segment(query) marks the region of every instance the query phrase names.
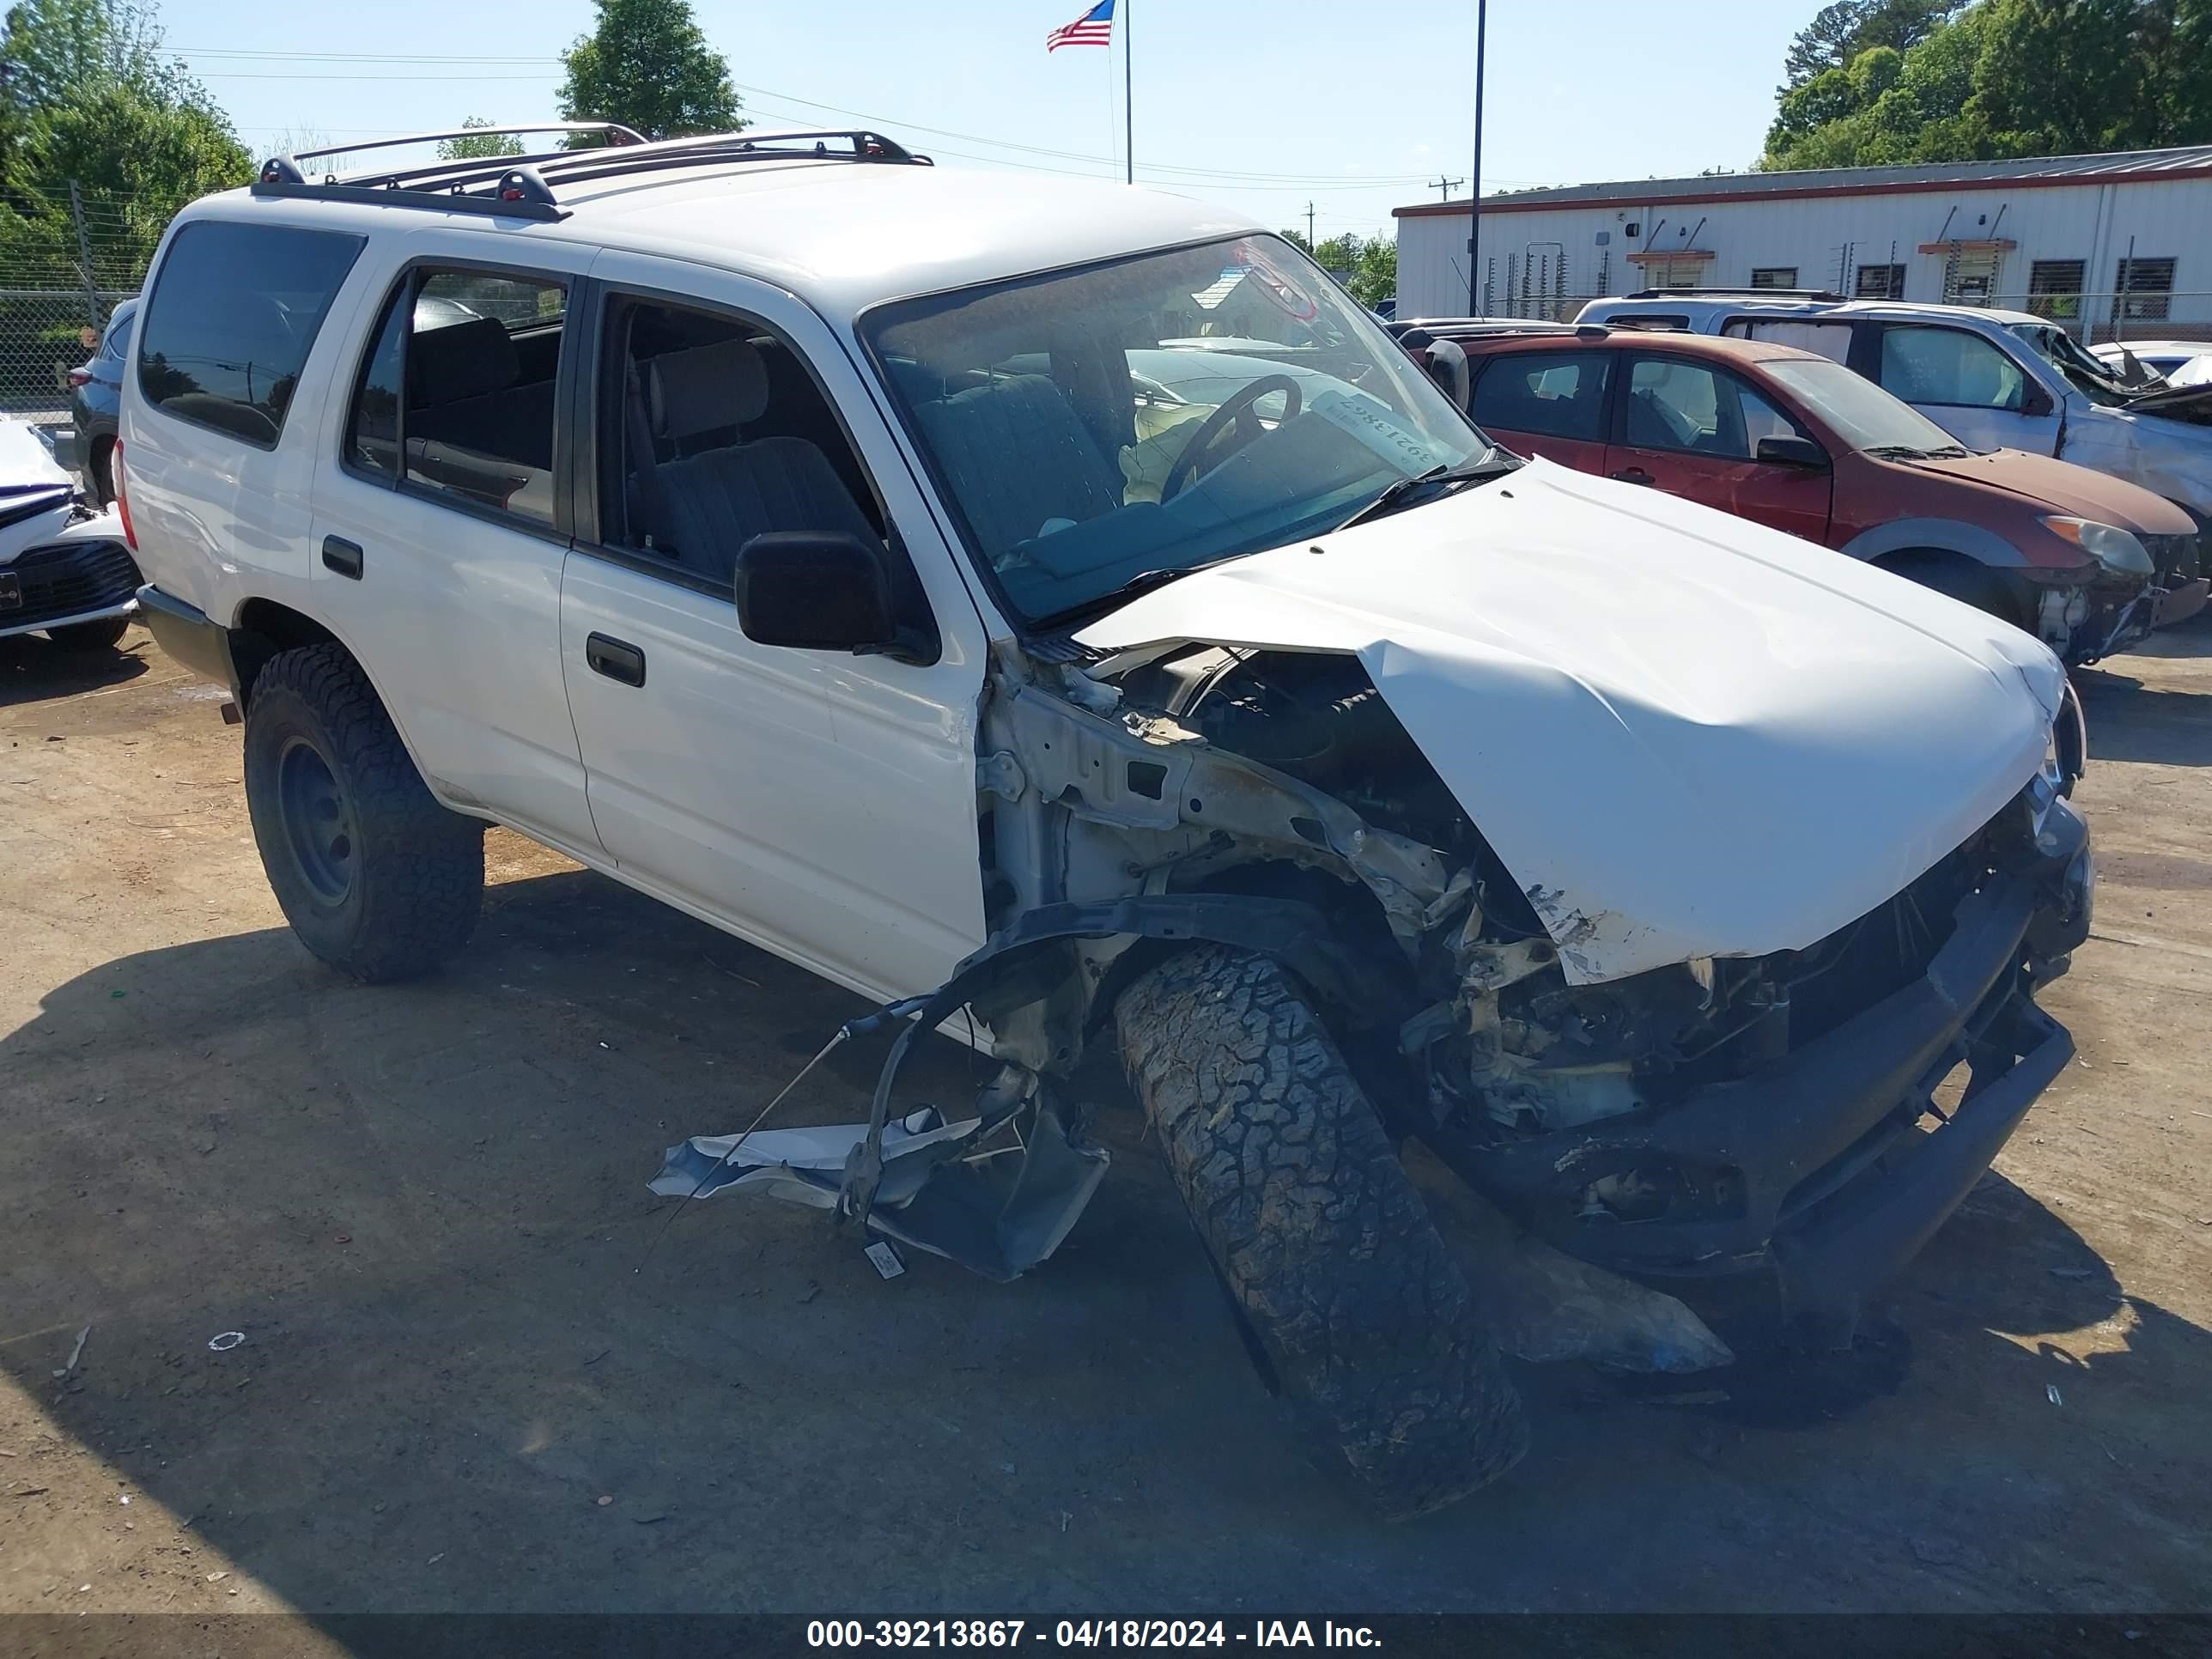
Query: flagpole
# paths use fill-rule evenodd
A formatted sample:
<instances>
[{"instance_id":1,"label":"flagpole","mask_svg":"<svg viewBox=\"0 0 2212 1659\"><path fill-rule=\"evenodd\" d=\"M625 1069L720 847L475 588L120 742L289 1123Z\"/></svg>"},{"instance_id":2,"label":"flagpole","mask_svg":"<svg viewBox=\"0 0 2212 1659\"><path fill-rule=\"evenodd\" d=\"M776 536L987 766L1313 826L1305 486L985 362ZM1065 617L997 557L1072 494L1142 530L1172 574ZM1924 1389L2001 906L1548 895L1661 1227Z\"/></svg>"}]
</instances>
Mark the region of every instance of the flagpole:
<instances>
[{"instance_id":1,"label":"flagpole","mask_svg":"<svg viewBox=\"0 0 2212 1659\"><path fill-rule=\"evenodd\" d=\"M1121 0L1125 81L1124 97L1125 137L1125 183L1133 185L1133 112L1131 101L1133 78L1131 62L1133 46L1132 0Z\"/></svg>"}]
</instances>

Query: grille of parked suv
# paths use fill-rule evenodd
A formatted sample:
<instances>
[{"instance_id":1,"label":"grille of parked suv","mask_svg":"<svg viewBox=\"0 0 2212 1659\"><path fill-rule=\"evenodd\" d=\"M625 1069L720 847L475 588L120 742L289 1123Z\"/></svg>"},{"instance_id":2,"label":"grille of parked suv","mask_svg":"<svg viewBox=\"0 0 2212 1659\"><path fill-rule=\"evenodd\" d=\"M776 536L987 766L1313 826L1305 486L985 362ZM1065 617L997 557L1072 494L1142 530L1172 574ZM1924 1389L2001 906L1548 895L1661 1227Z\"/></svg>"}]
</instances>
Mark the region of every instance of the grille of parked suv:
<instances>
[{"instance_id":1,"label":"grille of parked suv","mask_svg":"<svg viewBox=\"0 0 2212 1659\"><path fill-rule=\"evenodd\" d=\"M135 593L143 579L129 551L120 542L99 541L30 550L9 564L0 564L0 577L13 574L20 582L21 605L0 607L0 627L31 626L118 605Z\"/></svg>"},{"instance_id":2,"label":"grille of parked suv","mask_svg":"<svg viewBox=\"0 0 2212 1659\"><path fill-rule=\"evenodd\" d=\"M2199 537L2194 532L2164 536L2148 535L2140 538L2148 555L2166 586L2194 580L2200 573Z\"/></svg>"}]
</instances>

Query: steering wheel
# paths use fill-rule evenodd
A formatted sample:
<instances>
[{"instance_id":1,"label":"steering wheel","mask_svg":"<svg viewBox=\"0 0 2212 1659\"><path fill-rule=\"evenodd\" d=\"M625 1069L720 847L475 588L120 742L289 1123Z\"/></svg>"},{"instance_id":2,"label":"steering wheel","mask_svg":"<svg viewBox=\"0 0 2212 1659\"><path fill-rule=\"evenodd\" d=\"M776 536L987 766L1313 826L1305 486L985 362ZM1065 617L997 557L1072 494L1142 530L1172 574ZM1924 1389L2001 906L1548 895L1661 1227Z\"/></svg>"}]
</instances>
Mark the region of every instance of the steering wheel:
<instances>
[{"instance_id":1,"label":"steering wheel","mask_svg":"<svg viewBox=\"0 0 2212 1659\"><path fill-rule=\"evenodd\" d=\"M1260 398L1279 390L1285 397L1279 425L1300 413L1303 400L1297 386L1289 376L1268 374L1249 383L1214 410L1182 447L1161 484L1160 499L1163 504L1175 498L1188 483L1197 478L1204 454L1233 426L1244 434L1243 441L1248 444L1261 434L1254 407Z\"/></svg>"}]
</instances>

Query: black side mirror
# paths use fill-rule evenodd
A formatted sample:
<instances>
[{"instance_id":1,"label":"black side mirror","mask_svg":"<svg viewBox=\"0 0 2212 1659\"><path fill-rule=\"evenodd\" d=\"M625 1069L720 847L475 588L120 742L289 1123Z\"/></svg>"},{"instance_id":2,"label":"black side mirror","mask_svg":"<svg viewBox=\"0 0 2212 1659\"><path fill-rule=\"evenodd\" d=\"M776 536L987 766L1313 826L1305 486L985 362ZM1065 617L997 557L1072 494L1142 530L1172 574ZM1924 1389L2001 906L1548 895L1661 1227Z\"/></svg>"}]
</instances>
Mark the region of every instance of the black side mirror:
<instances>
[{"instance_id":1,"label":"black side mirror","mask_svg":"<svg viewBox=\"0 0 2212 1659\"><path fill-rule=\"evenodd\" d=\"M765 645L793 648L890 655L902 660L927 663L937 659L936 641L900 623L890 556L884 548L847 532L779 532L757 534L743 544L733 570L734 596L740 627L748 638Z\"/></svg>"},{"instance_id":2,"label":"black side mirror","mask_svg":"<svg viewBox=\"0 0 2212 1659\"><path fill-rule=\"evenodd\" d=\"M2051 415L2055 406L2050 395L2040 385L2030 380L2024 387L2020 413L2029 417L2039 418Z\"/></svg>"},{"instance_id":3,"label":"black side mirror","mask_svg":"<svg viewBox=\"0 0 2212 1659\"><path fill-rule=\"evenodd\" d=\"M1764 437L1758 443L1755 458L1761 464L1784 465L1813 470L1825 470L1829 465L1829 459L1820 445L1808 438L1794 434L1778 434Z\"/></svg>"}]
</instances>

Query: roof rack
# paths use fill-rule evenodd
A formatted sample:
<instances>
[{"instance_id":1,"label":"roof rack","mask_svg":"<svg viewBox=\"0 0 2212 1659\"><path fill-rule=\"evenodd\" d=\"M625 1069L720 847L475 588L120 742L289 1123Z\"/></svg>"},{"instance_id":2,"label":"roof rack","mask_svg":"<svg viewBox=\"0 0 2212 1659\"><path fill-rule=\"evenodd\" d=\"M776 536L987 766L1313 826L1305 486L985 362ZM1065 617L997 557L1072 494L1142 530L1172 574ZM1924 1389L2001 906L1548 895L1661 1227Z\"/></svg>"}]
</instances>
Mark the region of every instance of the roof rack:
<instances>
[{"instance_id":1,"label":"roof rack","mask_svg":"<svg viewBox=\"0 0 2212 1659\"><path fill-rule=\"evenodd\" d=\"M629 128L612 123L552 124L506 127L478 127L310 150L268 159L250 191L254 195L432 209L544 221L567 217L551 186L671 169L758 161L799 159L931 166L930 160L871 130L830 130L717 135L651 143ZM392 171L307 177L299 162L352 151L451 140L550 131L597 133L607 139L603 146L513 155L450 159Z\"/></svg>"},{"instance_id":2,"label":"roof rack","mask_svg":"<svg viewBox=\"0 0 2212 1659\"><path fill-rule=\"evenodd\" d=\"M1747 297L1841 302L1847 297L1831 289L1814 289L1689 286L1647 288L1635 291L1624 297L1633 300L1693 297L1738 298Z\"/></svg>"}]
</instances>

